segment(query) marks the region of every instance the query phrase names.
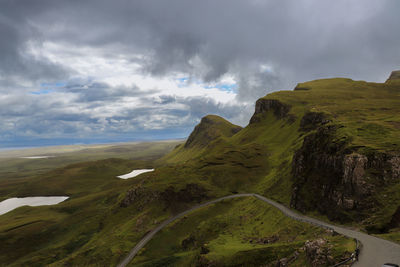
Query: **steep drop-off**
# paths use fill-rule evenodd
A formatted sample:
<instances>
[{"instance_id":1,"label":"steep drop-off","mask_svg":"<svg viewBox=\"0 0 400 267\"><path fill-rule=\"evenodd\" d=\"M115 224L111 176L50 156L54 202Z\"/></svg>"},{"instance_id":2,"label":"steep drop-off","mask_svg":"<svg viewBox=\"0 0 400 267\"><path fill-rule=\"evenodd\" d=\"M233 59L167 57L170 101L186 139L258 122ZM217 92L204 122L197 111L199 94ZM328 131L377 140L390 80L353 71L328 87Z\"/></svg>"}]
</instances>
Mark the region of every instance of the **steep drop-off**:
<instances>
[{"instance_id":1,"label":"steep drop-off","mask_svg":"<svg viewBox=\"0 0 400 267\"><path fill-rule=\"evenodd\" d=\"M398 227L398 210L400 206L400 95L399 72L394 71L386 83L370 83L341 78L319 80L298 84L294 91L282 91L270 94L256 102L255 111L248 126L237 132L231 131L232 135L208 135L203 133L215 132L215 125L206 123L207 117L197 126L184 146L178 148L165 158L173 158L178 164L182 158L196 166L208 162L225 166L224 173L234 181L240 174L229 168L228 163L236 159L241 163L245 157L248 162L256 162L246 175L257 177L250 185L250 180L241 180L242 184L236 187L235 191L249 189L273 198L303 212L317 212L327 215L329 219L363 225L369 231L380 233ZM192 144L203 144L201 153L184 153L191 150ZM212 176L213 170L209 169L203 174ZM226 151L236 151L227 157ZM214 183L221 187L225 183Z\"/></svg>"}]
</instances>

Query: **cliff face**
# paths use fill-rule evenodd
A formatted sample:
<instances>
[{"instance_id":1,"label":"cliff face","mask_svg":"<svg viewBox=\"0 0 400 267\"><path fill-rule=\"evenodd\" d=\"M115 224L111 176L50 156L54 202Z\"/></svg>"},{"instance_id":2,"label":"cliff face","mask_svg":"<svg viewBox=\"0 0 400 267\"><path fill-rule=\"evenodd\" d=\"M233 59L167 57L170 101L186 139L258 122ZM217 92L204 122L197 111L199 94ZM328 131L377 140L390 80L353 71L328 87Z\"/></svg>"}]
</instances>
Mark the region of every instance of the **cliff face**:
<instances>
[{"instance_id":1,"label":"cliff face","mask_svg":"<svg viewBox=\"0 0 400 267\"><path fill-rule=\"evenodd\" d=\"M400 81L400 70L396 70L398 71L393 71L387 80L386 83L394 81L398 81L396 82Z\"/></svg>"},{"instance_id":2,"label":"cliff face","mask_svg":"<svg viewBox=\"0 0 400 267\"><path fill-rule=\"evenodd\" d=\"M261 98L256 101L255 110L254 114L250 120L250 124L253 123L259 122L261 119L261 115L266 113L270 111L272 111L275 116L279 119L283 118L287 116L290 110L290 106L279 101L280 100L271 99L267 99Z\"/></svg>"},{"instance_id":3,"label":"cliff face","mask_svg":"<svg viewBox=\"0 0 400 267\"><path fill-rule=\"evenodd\" d=\"M400 202L400 118L400 97L398 84L400 72L394 71L386 83L371 83L342 78L322 79L298 84L294 91L275 92L257 100L254 113L248 126L242 129L216 116L206 116L196 127L185 144L177 148L169 157L170 162L188 162L192 160L202 176L210 177L214 185L233 192L257 190L270 197L301 211L315 211L327 215L330 219L346 221L358 221L364 226L377 225L384 222L392 228L399 226Z\"/></svg>"},{"instance_id":4,"label":"cliff face","mask_svg":"<svg viewBox=\"0 0 400 267\"><path fill-rule=\"evenodd\" d=\"M359 154L348 145L349 141L345 139L337 140L334 135L339 126L331 126L321 125L315 132L305 137L302 146L294 155L292 163L292 172L294 179L291 201L291 207L303 211L317 210L331 219L344 221L349 220L362 220L367 211L372 213L377 207L377 200L375 196L381 188L395 182L400 179L400 156L381 152L371 152L367 155Z\"/></svg>"}]
</instances>

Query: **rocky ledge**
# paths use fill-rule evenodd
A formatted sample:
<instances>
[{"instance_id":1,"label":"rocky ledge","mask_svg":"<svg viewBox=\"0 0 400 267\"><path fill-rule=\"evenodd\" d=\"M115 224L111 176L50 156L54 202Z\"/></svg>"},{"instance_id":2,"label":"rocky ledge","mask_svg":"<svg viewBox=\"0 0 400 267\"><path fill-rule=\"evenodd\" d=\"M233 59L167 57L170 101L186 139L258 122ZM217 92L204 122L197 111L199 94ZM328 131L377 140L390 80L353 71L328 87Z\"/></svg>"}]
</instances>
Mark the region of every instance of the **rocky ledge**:
<instances>
[{"instance_id":1,"label":"rocky ledge","mask_svg":"<svg viewBox=\"0 0 400 267\"><path fill-rule=\"evenodd\" d=\"M288 116L291 107L288 105L283 103L278 100L272 99L267 99L261 98L256 101L255 111L253 115L250 120L250 124L258 122L261 120L260 115L268 112L272 111L276 118L281 119Z\"/></svg>"},{"instance_id":2,"label":"rocky ledge","mask_svg":"<svg viewBox=\"0 0 400 267\"><path fill-rule=\"evenodd\" d=\"M361 154L349 146L349 139L337 139L335 133L340 126L322 124L316 131L306 136L300 149L295 152L292 163L293 185L290 206L303 212L315 210L327 215L329 219L342 221L355 220L361 220L379 206L375 196L381 188L400 181L400 155L386 153L375 151L370 152L366 155Z\"/></svg>"}]
</instances>

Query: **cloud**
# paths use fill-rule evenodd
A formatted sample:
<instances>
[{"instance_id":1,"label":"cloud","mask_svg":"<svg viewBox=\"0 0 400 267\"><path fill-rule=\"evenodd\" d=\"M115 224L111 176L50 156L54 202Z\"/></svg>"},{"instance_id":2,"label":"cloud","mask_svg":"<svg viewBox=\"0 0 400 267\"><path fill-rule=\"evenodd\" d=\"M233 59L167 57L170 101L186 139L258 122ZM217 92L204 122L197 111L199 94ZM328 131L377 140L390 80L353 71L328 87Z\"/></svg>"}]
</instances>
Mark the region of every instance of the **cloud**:
<instances>
[{"instance_id":1,"label":"cloud","mask_svg":"<svg viewBox=\"0 0 400 267\"><path fill-rule=\"evenodd\" d=\"M53 143L62 140L81 139L87 142L91 140L114 141L157 138L162 139L165 132L164 138L185 137L201 117L210 113L216 113L234 119L237 115L237 110L242 106L238 103L225 104L208 97L199 96L185 97L174 95L159 95L159 91L142 91L137 87L112 86L106 83L97 82L81 83L75 83L60 86L48 93L26 93L12 94L0 97L0 130L0 141L3 145L18 144L22 142L34 143L39 140L54 139Z\"/></svg>"},{"instance_id":2,"label":"cloud","mask_svg":"<svg viewBox=\"0 0 400 267\"><path fill-rule=\"evenodd\" d=\"M0 80L5 80L9 83L15 80L26 80L27 82L45 79L50 80L66 78L72 70L68 70L65 66L58 65L40 57L40 55L34 55L30 53L31 46L40 47L42 34L40 30L34 27L30 22L31 16L40 14L40 7L30 3L17 4L10 1L3 1L0 5L2 12L0 12L0 34L2 41L0 44Z\"/></svg>"},{"instance_id":3,"label":"cloud","mask_svg":"<svg viewBox=\"0 0 400 267\"><path fill-rule=\"evenodd\" d=\"M323 1L319 0L279 1L206 0L200 1L174 0L160 0L112 1L104 0L58 1L2 0L0 4L0 113L0 139L5 140L14 136L57 137L79 136L83 138L124 134L145 136L144 132L187 133L204 114L213 113L227 117L244 126L252 112L254 101L269 92L282 89L291 89L299 82L326 77L344 77L382 82L393 69L398 69L400 60L399 0L387 0Z\"/></svg>"},{"instance_id":4,"label":"cloud","mask_svg":"<svg viewBox=\"0 0 400 267\"><path fill-rule=\"evenodd\" d=\"M333 2L323 1L276 1L195 1L173 0L167 2L159 0L149 2L144 0L132 2L86 1L74 2L61 2L57 8L62 12L47 11L37 22L38 28L43 28L51 21L58 26L44 33L45 38L58 42L107 48L111 53L118 50L124 53L143 54L143 69L154 75L161 75L175 71L190 72L208 81L214 80L231 70L232 66L239 65L245 69L255 61L273 63L285 76L285 72L300 73L293 78L300 76L312 78L321 75L353 75L372 79L380 78L379 67L372 68L361 65L369 65L374 60L378 60L375 64L388 66L385 75L398 61L395 55L399 42L399 35L395 29L400 19L392 12L400 7L396 1L349 1L342 0ZM391 42L381 42L382 38ZM388 54L395 58L389 59Z\"/></svg>"}]
</instances>

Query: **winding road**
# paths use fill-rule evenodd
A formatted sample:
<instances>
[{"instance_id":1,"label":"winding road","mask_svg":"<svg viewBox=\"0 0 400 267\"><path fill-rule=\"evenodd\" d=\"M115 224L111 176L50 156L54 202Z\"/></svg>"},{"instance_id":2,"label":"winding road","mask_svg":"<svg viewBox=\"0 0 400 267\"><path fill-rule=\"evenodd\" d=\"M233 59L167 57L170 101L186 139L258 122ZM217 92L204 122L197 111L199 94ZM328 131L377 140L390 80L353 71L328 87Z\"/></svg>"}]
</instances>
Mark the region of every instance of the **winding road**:
<instances>
[{"instance_id":1,"label":"winding road","mask_svg":"<svg viewBox=\"0 0 400 267\"><path fill-rule=\"evenodd\" d=\"M124 267L134 258L141 248L143 248L152 238L155 234L172 222L184 216L189 213L198 209L224 200L242 197L254 197L271 205L279 209L285 215L296 220L309 223L321 227L331 229L341 234L358 240L361 242L362 246L358 261L352 266L361 267L380 267L386 262L400 264L400 245L395 243L360 232L343 227L334 225L312 218L303 215L295 212L283 205L255 193L246 193L244 194L238 194L222 197L193 207L170 218L163 222L150 232L145 235L129 253L127 257L122 262L118 264L118 267Z\"/></svg>"}]
</instances>

